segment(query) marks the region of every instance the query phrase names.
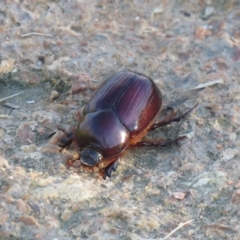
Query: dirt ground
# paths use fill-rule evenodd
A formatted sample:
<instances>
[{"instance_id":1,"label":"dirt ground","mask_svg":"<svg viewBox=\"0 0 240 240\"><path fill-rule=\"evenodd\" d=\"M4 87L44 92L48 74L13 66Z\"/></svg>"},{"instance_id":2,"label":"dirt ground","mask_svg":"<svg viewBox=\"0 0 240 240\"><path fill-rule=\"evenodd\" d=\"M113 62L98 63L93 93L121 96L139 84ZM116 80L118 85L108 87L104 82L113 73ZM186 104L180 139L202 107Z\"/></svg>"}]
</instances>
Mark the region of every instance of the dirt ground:
<instances>
[{"instance_id":1,"label":"dirt ground","mask_svg":"<svg viewBox=\"0 0 240 240\"><path fill-rule=\"evenodd\" d=\"M240 239L240 132L239 128L240 116L240 27L240 2L236 0L225 1L221 0L164 1L150 0L97 0L53 0L1 0L0 8L0 171L0 239L52 239L56 240L83 239L130 239L134 240L167 239ZM175 145L164 148L145 147L128 150L121 159L120 166L110 179L104 180L95 174L71 167L66 167L66 161L76 153L74 147L60 153L57 144L60 131L51 140L45 138L60 126L68 130L76 127L78 112L88 101L93 93L93 89L114 73L127 69L143 73L152 78L163 93L164 106L188 95L189 100L178 106L179 111L183 111L199 100L199 106L184 120L154 132L150 136L155 139L161 136L172 138L182 134L187 134L188 138ZM191 90L195 88L201 88L202 83L211 83L203 89ZM85 90L75 94L80 88Z\"/></svg>"}]
</instances>

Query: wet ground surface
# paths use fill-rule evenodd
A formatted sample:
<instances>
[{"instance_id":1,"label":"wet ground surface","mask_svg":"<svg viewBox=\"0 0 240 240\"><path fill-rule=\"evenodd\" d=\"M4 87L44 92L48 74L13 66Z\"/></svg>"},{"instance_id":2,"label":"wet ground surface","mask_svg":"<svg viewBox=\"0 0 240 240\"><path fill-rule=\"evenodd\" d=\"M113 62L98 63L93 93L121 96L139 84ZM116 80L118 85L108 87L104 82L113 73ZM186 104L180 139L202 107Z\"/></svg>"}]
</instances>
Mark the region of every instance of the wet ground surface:
<instances>
[{"instance_id":1,"label":"wet ground surface","mask_svg":"<svg viewBox=\"0 0 240 240\"><path fill-rule=\"evenodd\" d=\"M0 56L0 100L23 91L25 92L1 102L0 115L0 239L172 239L240 239L240 165L239 161L240 145L240 133L239 129L240 113L239 83L240 45L240 1L131 1L48 1L44 0L32 1L6 1L0 1L0 37L1 41ZM199 106L183 121L151 133L150 137L155 138L163 135L171 138L190 132L189 137L178 144L164 148L145 147L128 150L121 159L120 166L110 179L104 180L95 174L66 166L66 160L72 156L74 149L60 153L55 139L45 140L47 136L61 126L67 129L76 126L78 112L90 98L94 88L114 73L128 69L143 73L152 78L163 93L165 106L190 92L190 100L179 106L182 112L199 100ZM222 84L211 85L200 91L188 91L199 84L214 81ZM79 86L89 88L77 94L72 94ZM6 107L6 103L14 104L13 108ZM167 237L176 228L176 232Z\"/></svg>"}]
</instances>

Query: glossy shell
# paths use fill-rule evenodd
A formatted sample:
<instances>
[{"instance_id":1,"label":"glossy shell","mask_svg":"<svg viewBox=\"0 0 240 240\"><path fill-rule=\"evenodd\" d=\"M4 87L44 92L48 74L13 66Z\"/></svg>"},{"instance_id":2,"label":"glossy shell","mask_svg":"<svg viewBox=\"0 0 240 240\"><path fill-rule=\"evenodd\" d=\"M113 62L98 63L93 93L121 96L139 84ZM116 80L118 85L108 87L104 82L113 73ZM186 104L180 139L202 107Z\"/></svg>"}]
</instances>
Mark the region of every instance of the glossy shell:
<instances>
[{"instance_id":1,"label":"glossy shell","mask_svg":"<svg viewBox=\"0 0 240 240\"><path fill-rule=\"evenodd\" d=\"M162 98L160 90L156 86L154 82L150 78L138 73L127 71L123 71L112 76L101 85L89 103L85 106L82 119L78 126L77 133L77 137L80 149L85 148L92 148L98 151L106 158L119 154L129 145L131 139L144 132L160 110L162 103Z\"/></svg>"}]
</instances>

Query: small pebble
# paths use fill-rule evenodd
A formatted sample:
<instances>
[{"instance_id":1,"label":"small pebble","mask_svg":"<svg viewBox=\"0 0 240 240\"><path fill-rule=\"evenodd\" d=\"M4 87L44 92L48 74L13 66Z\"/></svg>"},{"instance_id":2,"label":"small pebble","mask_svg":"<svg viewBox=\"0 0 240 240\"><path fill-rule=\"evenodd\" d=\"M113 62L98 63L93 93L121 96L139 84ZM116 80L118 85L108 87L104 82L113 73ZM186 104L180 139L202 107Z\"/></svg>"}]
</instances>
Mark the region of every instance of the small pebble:
<instances>
[{"instance_id":1,"label":"small pebble","mask_svg":"<svg viewBox=\"0 0 240 240\"><path fill-rule=\"evenodd\" d=\"M214 7L211 6L207 6L204 11L202 17L203 20L206 20L210 18L214 12L215 8L214 10Z\"/></svg>"},{"instance_id":2,"label":"small pebble","mask_svg":"<svg viewBox=\"0 0 240 240\"><path fill-rule=\"evenodd\" d=\"M26 225L30 225L40 227L40 225L38 221L35 217L27 215L24 215L22 216L18 219L15 221L20 222L21 222Z\"/></svg>"},{"instance_id":3,"label":"small pebble","mask_svg":"<svg viewBox=\"0 0 240 240\"><path fill-rule=\"evenodd\" d=\"M183 192L173 192L172 195L175 199L182 200L185 198L186 194Z\"/></svg>"},{"instance_id":4,"label":"small pebble","mask_svg":"<svg viewBox=\"0 0 240 240\"><path fill-rule=\"evenodd\" d=\"M22 199L18 199L16 202L16 206L19 211L23 213L27 213L28 209L27 205L26 204Z\"/></svg>"},{"instance_id":5,"label":"small pebble","mask_svg":"<svg viewBox=\"0 0 240 240\"><path fill-rule=\"evenodd\" d=\"M53 90L50 95L50 100L53 101L59 96L59 93L55 90Z\"/></svg>"}]
</instances>

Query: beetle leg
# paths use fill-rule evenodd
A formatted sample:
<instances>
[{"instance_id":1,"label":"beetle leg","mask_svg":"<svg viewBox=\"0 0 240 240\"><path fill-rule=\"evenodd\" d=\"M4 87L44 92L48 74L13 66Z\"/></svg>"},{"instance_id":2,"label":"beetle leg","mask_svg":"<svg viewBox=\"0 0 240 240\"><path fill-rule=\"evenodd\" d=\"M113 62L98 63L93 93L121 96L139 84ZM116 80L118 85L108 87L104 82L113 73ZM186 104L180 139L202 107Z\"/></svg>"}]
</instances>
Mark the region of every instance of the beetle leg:
<instances>
[{"instance_id":1,"label":"beetle leg","mask_svg":"<svg viewBox=\"0 0 240 240\"><path fill-rule=\"evenodd\" d=\"M72 133L67 133L66 137L61 139L59 144L58 145L59 147L68 149L72 143L74 138L74 134Z\"/></svg>"},{"instance_id":2,"label":"beetle leg","mask_svg":"<svg viewBox=\"0 0 240 240\"><path fill-rule=\"evenodd\" d=\"M66 137L65 137L61 139L60 138L60 143L57 145L62 148L60 151L65 148L68 149L73 142L74 138L74 134L73 132L69 132L64 129L60 127L58 127L58 130L61 131L66 134Z\"/></svg>"},{"instance_id":3,"label":"beetle leg","mask_svg":"<svg viewBox=\"0 0 240 240\"><path fill-rule=\"evenodd\" d=\"M174 118L176 115L176 114L175 110L171 107L166 107L168 108L164 109L166 113L165 114L164 118L159 121L152 124L149 128L149 130L153 130L160 127L168 124L172 122L172 118L173 120Z\"/></svg>"},{"instance_id":4,"label":"beetle leg","mask_svg":"<svg viewBox=\"0 0 240 240\"><path fill-rule=\"evenodd\" d=\"M142 141L135 144L134 146L151 146L164 147L170 145L174 143L177 143L178 141L183 139L187 137L185 136L181 136L173 140L166 140L162 139L162 138L158 140L146 141Z\"/></svg>"},{"instance_id":5,"label":"beetle leg","mask_svg":"<svg viewBox=\"0 0 240 240\"><path fill-rule=\"evenodd\" d=\"M107 177L111 178L112 173L114 170L115 172L119 164L119 158L105 168L104 169L103 173L103 177L104 181Z\"/></svg>"},{"instance_id":6,"label":"beetle leg","mask_svg":"<svg viewBox=\"0 0 240 240\"><path fill-rule=\"evenodd\" d=\"M50 138L56 134L56 130L55 132L53 132L46 137L45 140L49 139Z\"/></svg>"},{"instance_id":7,"label":"beetle leg","mask_svg":"<svg viewBox=\"0 0 240 240\"><path fill-rule=\"evenodd\" d=\"M197 107L199 103L197 102L194 106L181 115L173 118L171 122L175 121L173 122L175 122L179 121L183 118L187 116L191 111Z\"/></svg>"},{"instance_id":8,"label":"beetle leg","mask_svg":"<svg viewBox=\"0 0 240 240\"><path fill-rule=\"evenodd\" d=\"M153 130L162 126L168 125L169 124L173 122L177 122L181 120L181 119L185 117L194 109L198 106L198 103L195 104L195 105L184 113L179 116L176 116L176 113L172 107L167 107L167 109L165 110L169 111L167 110L172 110L172 114L171 114L161 121L153 123L150 127L149 130Z\"/></svg>"}]
</instances>

